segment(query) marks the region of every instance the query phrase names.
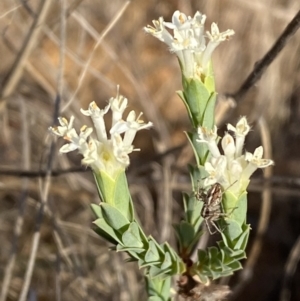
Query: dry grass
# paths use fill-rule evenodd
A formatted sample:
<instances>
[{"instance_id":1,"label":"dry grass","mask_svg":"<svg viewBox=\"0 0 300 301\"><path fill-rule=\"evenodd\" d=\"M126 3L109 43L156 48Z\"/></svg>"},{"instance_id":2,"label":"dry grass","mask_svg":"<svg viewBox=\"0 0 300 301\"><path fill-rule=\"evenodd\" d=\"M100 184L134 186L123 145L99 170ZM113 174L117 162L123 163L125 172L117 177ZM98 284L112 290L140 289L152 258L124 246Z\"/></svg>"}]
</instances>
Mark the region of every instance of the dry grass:
<instances>
[{"instance_id":1,"label":"dry grass","mask_svg":"<svg viewBox=\"0 0 300 301\"><path fill-rule=\"evenodd\" d=\"M0 72L1 87L0 120L2 131L0 141L0 238L0 278L2 290L2 300L25 300L27 290L24 285L28 281L29 300L145 300L142 275L135 264L125 264L123 255L108 251L108 244L93 233L90 226L93 219L89 204L99 201L90 172L71 172L53 177L37 177L38 170L47 171L50 142L47 129L53 122L55 98L61 96L60 114L68 117L74 114L77 126L88 122L78 111L94 99L102 108L108 99L116 94L116 85L121 85L121 93L128 97L131 108L144 112L145 118L153 122L156 128L140 135L135 145L143 150L132 158L132 165L127 172L138 215L144 225L146 233L154 235L160 241L168 240L175 244L171 223L180 219L181 203L180 190L189 191L187 164L193 157L188 147L175 147L187 143L183 131L189 128L184 106L174 92L181 88L179 69L176 59L169 54L165 46L143 32L142 27L162 15L168 20L177 8L192 16L197 9L208 15L208 24L216 20L221 29L233 28L237 34L229 42L223 44L213 56L219 94L232 93L238 89L255 64L268 50L299 9L298 0L243 1L239 0L182 1L168 0L132 1L125 7L126 2L120 0L80 1L19 1L1 0L0 5L1 59ZM274 190L257 180L249 199L249 220L253 226L250 248L257 245L256 230L265 235L259 242L259 251L253 255L250 269L228 281L235 290L235 300L278 300L283 282L285 300L299 300L299 270L284 275L284 265L299 233L300 201L297 193L300 158L299 154L300 48L300 30L292 38L258 83L222 121L234 123L239 115L248 115L255 126L248 145L250 151L262 141L276 161L275 174L271 182L276 184ZM80 166L80 158L74 154L67 156L55 155L54 170ZM262 195L266 198L262 216L267 219L258 222ZM33 171L29 177L21 177L18 171ZM17 174L8 176L5 169L15 170ZM266 224L272 203L271 222ZM276 192L271 203L271 190ZM31 263L32 278L28 269Z\"/></svg>"}]
</instances>

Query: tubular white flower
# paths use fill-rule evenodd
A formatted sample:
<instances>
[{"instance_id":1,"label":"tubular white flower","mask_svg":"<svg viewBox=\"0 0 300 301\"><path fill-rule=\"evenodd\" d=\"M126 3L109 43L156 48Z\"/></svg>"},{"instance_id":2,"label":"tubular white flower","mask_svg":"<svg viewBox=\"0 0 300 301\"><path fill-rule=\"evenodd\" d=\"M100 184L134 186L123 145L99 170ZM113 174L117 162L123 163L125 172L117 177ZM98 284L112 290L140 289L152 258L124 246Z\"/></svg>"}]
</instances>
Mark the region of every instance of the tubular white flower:
<instances>
[{"instance_id":1,"label":"tubular white flower","mask_svg":"<svg viewBox=\"0 0 300 301\"><path fill-rule=\"evenodd\" d=\"M214 128L212 130L208 129L205 127L198 127L198 131L199 139L195 140L198 142L207 144L210 151L213 157L218 157L220 156L220 152L217 145L217 139L218 137L217 132L217 128L215 125Z\"/></svg>"},{"instance_id":2,"label":"tubular white flower","mask_svg":"<svg viewBox=\"0 0 300 301\"><path fill-rule=\"evenodd\" d=\"M139 118L143 115L142 114L141 112L137 118L136 117L136 113L132 110L128 115L128 116L125 122L123 120L119 122L113 126L110 132L111 134L118 133L126 133L124 134L124 138L123 140L124 146L130 146L132 143L134 139L136 134L138 130L146 129L152 127L152 122L145 123Z\"/></svg>"},{"instance_id":3,"label":"tubular white flower","mask_svg":"<svg viewBox=\"0 0 300 301\"><path fill-rule=\"evenodd\" d=\"M121 95L117 95L116 99L112 97L109 101L110 105L111 105L111 109L113 113L112 122L112 128L118 121L122 120L122 117L125 110L127 106L128 102L127 98Z\"/></svg>"},{"instance_id":4,"label":"tubular white flower","mask_svg":"<svg viewBox=\"0 0 300 301\"><path fill-rule=\"evenodd\" d=\"M157 20L152 20L154 27L147 25L144 29L146 32L151 34L155 37L159 39L161 41L165 43L170 47L171 47L173 40L173 38L164 25L164 21L162 17L161 17Z\"/></svg>"},{"instance_id":5,"label":"tubular white flower","mask_svg":"<svg viewBox=\"0 0 300 301\"><path fill-rule=\"evenodd\" d=\"M174 52L179 58L185 77L189 78L192 77L198 77L202 74L207 75L209 64L213 50L223 41L227 39L234 34L234 30L228 30L220 34L217 24L213 23L211 27L211 32L204 33L204 27L206 16L197 11L193 18L179 11L175 11L172 17L172 22L164 22L162 17L158 21L153 21L154 27L148 26L144 28L146 32L151 34L168 45L171 52ZM166 28L173 30L173 37L168 31ZM210 40L206 46L206 37Z\"/></svg>"},{"instance_id":6,"label":"tubular white flower","mask_svg":"<svg viewBox=\"0 0 300 301\"><path fill-rule=\"evenodd\" d=\"M91 117L96 130L97 136L99 141L106 141L107 139L106 126L105 128L104 116L108 111L111 105L107 105L104 109L105 110L100 110L96 103L94 101L90 103L89 108L90 109L86 110L81 109L81 113L85 115L85 116L89 116Z\"/></svg>"},{"instance_id":7,"label":"tubular white flower","mask_svg":"<svg viewBox=\"0 0 300 301\"><path fill-rule=\"evenodd\" d=\"M233 159L236 149L233 137L227 133L226 133L222 139L221 143L222 147L223 150L225 155L229 161Z\"/></svg>"},{"instance_id":8,"label":"tubular white flower","mask_svg":"<svg viewBox=\"0 0 300 301\"><path fill-rule=\"evenodd\" d=\"M274 165L274 161L269 159L264 159L262 158L263 154L263 147L261 146L257 148L256 148L253 154L249 152L246 152L245 157L245 161L249 162L245 169L243 173L244 178L250 178L251 175L259 168L265 168L269 166Z\"/></svg>"},{"instance_id":9,"label":"tubular white flower","mask_svg":"<svg viewBox=\"0 0 300 301\"><path fill-rule=\"evenodd\" d=\"M238 157L242 155L242 152L246 135L248 134L251 128L249 125L245 116L244 116L240 118L241 119L237 122L236 127L235 127L230 124L227 125L227 129L235 133L236 147L236 157Z\"/></svg>"},{"instance_id":10,"label":"tubular white flower","mask_svg":"<svg viewBox=\"0 0 300 301\"><path fill-rule=\"evenodd\" d=\"M216 23L212 23L211 28L211 32L207 31L206 33L210 41L209 42L203 54L202 62L202 66L207 66L207 65L211 58L211 56L216 47L222 42L229 39L230 36L234 35L234 31L232 30L227 30L224 32L220 32L218 27Z\"/></svg>"},{"instance_id":11,"label":"tubular white flower","mask_svg":"<svg viewBox=\"0 0 300 301\"><path fill-rule=\"evenodd\" d=\"M50 132L51 131L58 136L64 137L62 136L67 136L69 131L72 131L73 129L74 116L71 116L70 121L63 117L59 117L58 120L60 124L60 126L54 127L49 127Z\"/></svg>"},{"instance_id":12,"label":"tubular white flower","mask_svg":"<svg viewBox=\"0 0 300 301\"><path fill-rule=\"evenodd\" d=\"M220 183L221 185L226 186L228 182L226 178L226 174L227 160L225 156L220 155L216 160L216 158L212 158L210 162L206 162L204 168L205 166L205 169L209 175L204 181L204 186L209 186L216 183Z\"/></svg>"},{"instance_id":13,"label":"tubular white flower","mask_svg":"<svg viewBox=\"0 0 300 301\"><path fill-rule=\"evenodd\" d=\"M79 136L73 126L74 117L71 117L70 122L64 118L59 118L60 127L50 127L49 130L54 134L62 137L69 142L60 149L60 152L69 152L77 149L79 153L83 155L82 163L91 167L95 173L104 172L113 178L121 171L126 169L130 162L129 158L129 154L134 151L138 151L140 149L134 149L132 143L137 132L142 129L148 128L152 126L152 122L144 123L140 118L142 114L137 117L134 111L130 111L125 122L122 118L124 111L127 106L127 99L119 94L116 98L109 99L110 103L101 111L94 101L90 104L88 110L80 110L83 114L92 118L94 126L96 129L97 139L90 136L94 129L82 126ZM112 112L113 125L109 132L111 137L108 138L104 121L104 116L110 108Z\"/></svg>"}]
</instances>

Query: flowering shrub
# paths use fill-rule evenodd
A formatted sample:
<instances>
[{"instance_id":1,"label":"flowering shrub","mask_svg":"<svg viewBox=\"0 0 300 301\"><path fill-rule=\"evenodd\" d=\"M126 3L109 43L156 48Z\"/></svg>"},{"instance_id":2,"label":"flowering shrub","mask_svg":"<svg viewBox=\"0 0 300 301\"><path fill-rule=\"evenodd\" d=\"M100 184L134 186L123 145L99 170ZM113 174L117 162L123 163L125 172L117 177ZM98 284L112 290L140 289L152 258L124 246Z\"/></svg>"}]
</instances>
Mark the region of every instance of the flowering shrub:
<instances>
[{"instance_id":1,"label":"flowering shrub","mask_svg":"<svg viewBox=\"0 0 300 301\"><path fill-rule=\"evenodd\" d=\"M97 218L94 223L98 234L115 245L115 250L127 252L131 260L137 261L140 267L145 268L149 300L156 301L170 300L171 276L179 276L178 291L183 297L197 300L207 291L205 287L214 279L230 275L235 271L242 268L240 260L246 257L245 251L251 227L246 222L247 206L247 189L251 176L257 168L264 168L273 164L273 160L263 159L263 147L257 147L253 154L243 150L246 136L249 132L250 128L245 117L241 118L235 127L228 123L228 131L222 138L218 137L214 119L216 95L211 59L212 53L217 46L234 34L233 29L220 33L217 25L212 23L210 32L204 30L206 16L197 11L193 18L177 11L173 14L172 22L165 22L162 17L153 21L154 27L146 26L145 31L167 44L171 52L176 53L181 68L183 91L178 92L186 107L193 131L188 132L187 136L195 155L196 165L189 167L193 189L192 193L183 193L184 217L180 223L174 226L179 244L178 253L166 243L160 244L151 236L146 236L134 215L134 207L128 188L125 171L130 163L129 153L139 150L134 148L133 141L138 131L152 127L152 122L144 123L133 110L124 118L124 111L127 106L127 99L120 95L109 100L109 104L102 110L93 101L87 110L80 110L83 114L92 118L96 135L93 137L93 129L86 126L81 127L79 135L73 127L74 119L59 118L60 126L49 128L52 133L65 139L68 143L61 147L60 152L64 153L76 150L83 156L82 163L92 168L101 201L98 205L91 205ZM212 222L221 234L222 240L215 246L202 250L197 250L197 259L193 262L190 257L203 233L203 220ZM112 111L112 122L109 132L104 121L104 115ZM222 297L228 294L228 289L224 287ZM221 139L222 153L217 145Z\"/></svg>"}]
</instances>

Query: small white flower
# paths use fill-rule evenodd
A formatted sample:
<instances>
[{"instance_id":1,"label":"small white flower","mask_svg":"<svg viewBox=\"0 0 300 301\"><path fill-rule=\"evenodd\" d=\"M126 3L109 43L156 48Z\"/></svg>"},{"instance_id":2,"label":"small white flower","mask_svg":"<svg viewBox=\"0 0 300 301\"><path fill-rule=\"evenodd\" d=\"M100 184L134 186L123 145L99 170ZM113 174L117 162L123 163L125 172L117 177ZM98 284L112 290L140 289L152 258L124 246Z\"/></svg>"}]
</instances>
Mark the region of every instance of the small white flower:
<instances>
[{"instance_id":1,"label":"small white flower","mask_svg":"<svg viewBox=\"0 0 300 301\"><path fill-rule=\"evenodd\" d=\"M112 122L112 128L118 121L122 120L122 117L124 112L127 107L128 101L125 97L121 95L117 95L116 99L112 97L109 101L110 105L111 105L111 109L113 113Z\"/></svg>"},{"instance_id":2,"label":"small white flower","mask_svg":"<svg viewBox=\"0 0 300 301\"><path fill-rule=\"evenodd\" d=\"M60 126L54 127L49 127L50 132L51 131L58 136L64 137L62 136L67 136L69 131L73 130L73 128L74 116L71 116L70 121L63 117L59 117L58 120L60 124Z\"/></svg>"},{"instance_id":3,"label":"small white flower","mask_svg":"<svg viewBox=\"0 0 300 301\"><path fill-rule=\"evenodd\" d=\"M214 128L212 130L208 129L205 127L198 127L198 131L199 139L196 140L197 142L206 143L213 157L218 157L220 156L220 152L217 145L217 139L218 137L217 132L217 128L215 125Z\"/></svg>"},{"instance_id":4,"label":"small white flower","mask_svg":"<svg viewBox=\"0 0 300 301\"><path fill-rule=\"evenodd\" d=\"M197 11L193 18L179 11L175 11L172 18L172 22L164 22L163 17L156 21L153 21L154 27L149 26L145 27L145 31L151 34L168 45L171 52L174 52L178 57L182 66L184 75L188 78L193 77L200 77L202 74L207 75L209 64L213 50L223 41L224 41L234 34L234 30L228 30L224 32L220 33L218 27L214 22L211 26L211 32L204 33L204 27L206 16ZM168 31L166 28L173 30L173 37ZM206 41L207 37L210 40L206 46Z\"/></svg>"},{"instance_id":5,"label":"small white flower","mask_svg":"<svg viewBox=\"0 0 300 301\"><path fill-rule=\"evenodd\" d=\"M249 162L244 171L243 174L245 178L250 178L250 177L257 169L258 168L265 168L269 166L274 165L274 161L269 159L263 159L263 147L261 146L257 148L256 148L253 154L249 152L246 152L245 157L245 161Z\"/></svg>"},{"instance_id":6,"label":"small white flower","mask_svg":"<svg viewBox=\"0 0 300 301\"><path fill-rule=\"evenodd\" d=\"M235 148L235 143L233 137L227 133L226 133L222 139L221 143L222 147L223 150L225 155L229 161L233 159L235 154L236 146Z\"/></svg>"},{"instance_id":7,"label":"small white flower","mask_svg":"<svg viewBox=\"0 0 300 301\"><path fill-rule=\"evenodd\" d=\"M136 134L138 130L146 129L152 127L152 122L148 122L146 125L140 118L143 114L141 112L138 117L136 117L136 113L132 110L128 115L126 122L122 120L113 126L110 131L111 134L117 133L122 134L120 133L125 133L124 136L124 145L129 147L132 143L134 139Z\"/></svg>"},{"instance_id":8,"label":"small white flower","mask_svg":"<svg viewBox=\"0 0 300 301\"><path fill-rule=\"evenodd\" d=\"M227 125L227 129L235 133L236 145L236 157L237 157L241 156L243 148L246 135L248 134L251 128L248 123L246 117L244 116L245 117L241 117L239 121L237 122L236 127L230 124Z\"/></svg>"},{"instance_id":9,"label":"small white flower","mask_svg":"<svg viewBox=\"0 0 300 301\"><path fill-rule=\"evenodd\" d=\"M209 186L216 183L219 183L225 187L228 185L228 180L227 182L226 176L227 160L225 156L220 155L218 158L211 158L210 163L209 161L205 163L205 169L207 172L209 176L205 179L204 184L204 186Z\"/></svg>"},{"instance_id":10,"label":"small white flower","mask_svg":"<svg viewBox=\"0 0 300 301\"><path fill-rule=\"evenodd\" d=\"M111 105L107 105L103 110L100 110L96 103L94 101L90 103L89 108L90 109L86 110L81 109L81 113L86 116L90 116L91 117L96 130L97 136L99 141L106 141L107 137L106 128L104 120L104 116L108 111Z\"/></svg>"},{"instance_id":11,"label":"small white flower","mask_svg":"<svg viewBox=\"0 0 300 301\"><path fill-rule=\"evenodd\" d=\"M89 137L94 129L83 126L80 130L79 136L73 127L74 117L71 117L70 122L64 118L59 118L60 126L48 128L52 133L62 137L69 143L61 147L60 152L64 153L76 150L83 155L82 163L91 167L97 173L101 171L105 172L113 178L122 170L126 169L130 162L129 158L129 154L134 151L139 151L132 144L136 134L139 130L151 127L152 122L144 123L140 118L142 114L137 117L134 111L130 111L125 122L122 118L123 114L128 102L126 98L118 94L116 98L111 98L108 105L102 110L97 106L95 102L90 103L88 110L80 110L85 115L91 117L95 128L97 137ZM108 112L110 108L112 112L112 127L109 132L110 137L109 139L104 120L104 115Z\"/></svg>"}]
</instances>

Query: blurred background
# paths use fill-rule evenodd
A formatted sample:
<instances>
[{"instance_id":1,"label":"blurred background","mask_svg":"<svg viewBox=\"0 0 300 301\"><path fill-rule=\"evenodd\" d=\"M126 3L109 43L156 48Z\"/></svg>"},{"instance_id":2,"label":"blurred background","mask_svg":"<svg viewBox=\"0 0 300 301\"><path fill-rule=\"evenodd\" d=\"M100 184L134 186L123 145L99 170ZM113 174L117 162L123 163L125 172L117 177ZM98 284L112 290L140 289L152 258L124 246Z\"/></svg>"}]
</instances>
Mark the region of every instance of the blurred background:
<instances>
[{"instance_id":1,"label":"blurred background","mask_svg":"<svg viewBox=\"0 0 300 301\"><path fill-rule=\"evenodd\" d=\"M165 45L143 31L143 27L162 15L168 22L176 9L193 16L197 10L207 15L206 27L209 31L211 22L216 22L221 30L233 29L236 33L230 41L222 43L213 55L213 60L217 89L219 93L218 124L221 134L227 122L235 124L239 116L246 115L253 126L245 148L250 152L263 143L267 158L272 157L277 165L263 176L262 171L254 175L249 194L249 221L252 226L245 269L233 277L220 281L234 290L230 300L300 300L300 269L298 265L300 254L300 150L300 31L296 32L257 83L242 98L226 102L226 95L236 93L255 65L272 46L300 8L299 0L208 0L135 0L126 2L122 0L55 0L1 0L0 5L0 129L0 273L1 301L8 300L117 300L146 300L143 278L135 263L124 263L127 254L116 254L108 250L109 245L92 231L93 215L89 205L99 201L91 172L81 167L80 156L74 153L59 156L58 149L63 141L58 141L57 149L51 151L55 155L51 182L45 178L50 151L51 138L47 129L56 122L53 118L55 110L59 109L59 115L67 117L74 115L76 129L90 121L78 111L94 100L101 109L107 104L109 98L116 95L119 84L121 93L129 99L129 108L144 113L144 120L154 122L154 128L138 134L134 145L142 151L133 153L127 174L137 213L147 234L151 234L160 242L167 240L176 248L172 223L179 221L182 215L181 191L191 192L187 166L194 158L183 131L189 130L189 122L184 106L175 91L182 89L180 71L176 57L169 53ZM59 96L60 108L55 107ZM224 109L229 102L229 110Z\"/></svg>"}]
</instances>

